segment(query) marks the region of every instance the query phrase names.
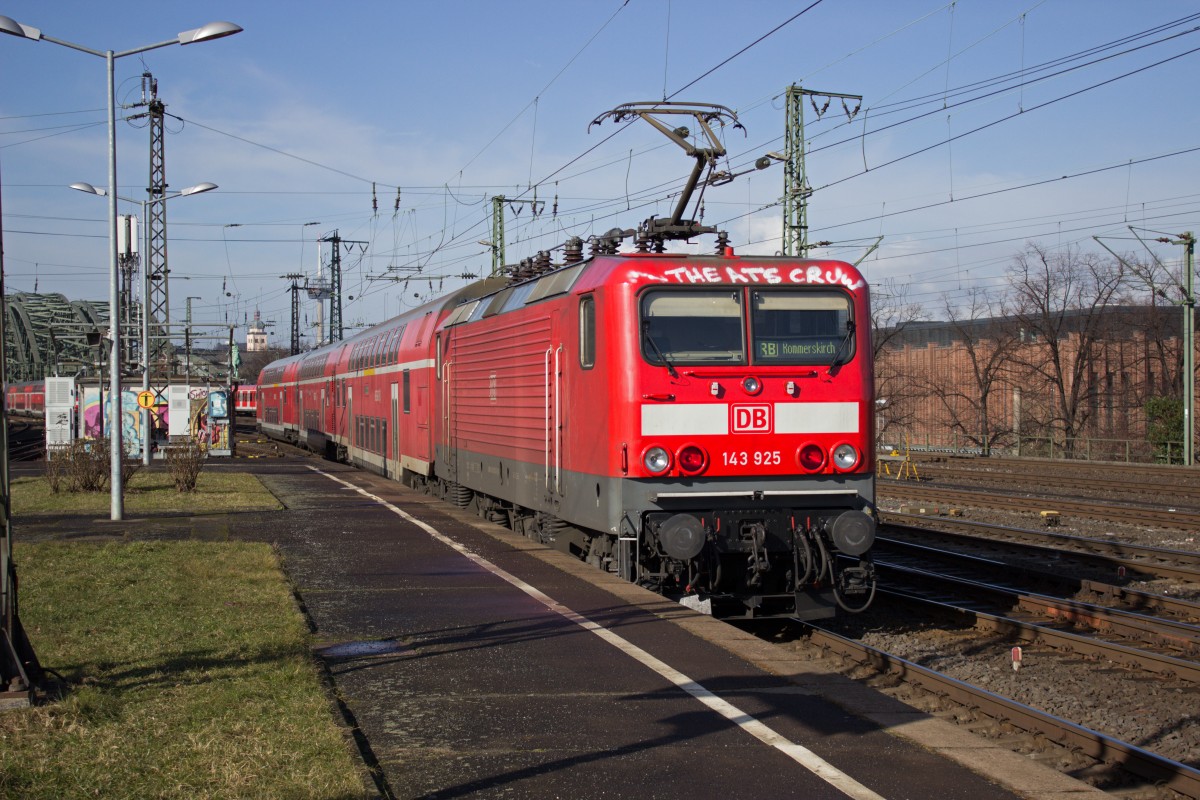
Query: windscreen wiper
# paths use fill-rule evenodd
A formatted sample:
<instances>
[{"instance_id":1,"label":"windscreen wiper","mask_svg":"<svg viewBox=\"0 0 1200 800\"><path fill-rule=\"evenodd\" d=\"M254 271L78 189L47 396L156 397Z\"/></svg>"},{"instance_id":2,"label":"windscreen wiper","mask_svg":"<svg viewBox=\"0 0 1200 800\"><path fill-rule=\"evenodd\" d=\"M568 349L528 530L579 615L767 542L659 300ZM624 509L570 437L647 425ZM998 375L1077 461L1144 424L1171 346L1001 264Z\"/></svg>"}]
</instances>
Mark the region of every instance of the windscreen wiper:
<instances>
[{"instance_id":1,"label":"windscreen wiper","mask_svg":"<svg viewBox=\"0 0 1200 800\"><path fill-rule=\"evenodd\" d=\"M661 350L649 331L649 322L643 323L643 334L646 341L648 342L655 353L663 363L668 371L669 375L674 378L679 378L678 373L670 361Z\"/></svg>"},{"instance_id":2,"label":"windscreen wiper","mask_svg":"<svg viewBox=\"0 0 1200 800\"><path fill-rule=\"evenodd\" d=\"M828 369L826 374L830 376L835 375L842 365L841 359L846 352L856 330L856 326L854 320L848 320L846 324L846 333L835 352L833 359Z\"/></svg>"}]
</instances>

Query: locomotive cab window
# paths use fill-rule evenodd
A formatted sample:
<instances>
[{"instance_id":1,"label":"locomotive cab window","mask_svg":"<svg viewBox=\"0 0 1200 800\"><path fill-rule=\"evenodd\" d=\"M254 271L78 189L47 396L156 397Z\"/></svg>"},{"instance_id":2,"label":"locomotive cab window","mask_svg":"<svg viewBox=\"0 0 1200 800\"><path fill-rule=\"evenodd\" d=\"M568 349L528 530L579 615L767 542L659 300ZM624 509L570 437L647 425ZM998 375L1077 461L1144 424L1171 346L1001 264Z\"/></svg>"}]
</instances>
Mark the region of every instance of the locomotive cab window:
<instances>
[{"instance_id":1,"label":"locomotive cab window","mask_svg":"<svg viewBox=\"0 0 1200 800\"><path fill-rule=\"evenodd\" d=\"M596 333L595 302L593 296L589 295L580 299L579 304L580 334L580 346L579 355L581 368L590 369L595 365L596 345Z\"/></svg>"},{"instance_id":2,"label":"locomotive cab window","mask_svg":"<svg viewBox=\"0 0 1200 800\"><path fill-rule=\"evenodd\" d=\"M707 292L671 290L652 290L643 294L640 302L641 348L643 357L648 363L661 365L698 364L745 364L745 354L742 317L741 292L737 290Z\"/></svg>"},{"instance_id":3,"label":"locomotive cab window","mask_svg":"<svg viewBox=\"0 0 1200 800\"><path fill-rule=\"evenodd\" d=\"M751 322L753 359L756 364L830 365L836 362L845 363L854 356L853 324L850 298L841 292L773 291L751 291Z\"/></svg>"}]
</instances>

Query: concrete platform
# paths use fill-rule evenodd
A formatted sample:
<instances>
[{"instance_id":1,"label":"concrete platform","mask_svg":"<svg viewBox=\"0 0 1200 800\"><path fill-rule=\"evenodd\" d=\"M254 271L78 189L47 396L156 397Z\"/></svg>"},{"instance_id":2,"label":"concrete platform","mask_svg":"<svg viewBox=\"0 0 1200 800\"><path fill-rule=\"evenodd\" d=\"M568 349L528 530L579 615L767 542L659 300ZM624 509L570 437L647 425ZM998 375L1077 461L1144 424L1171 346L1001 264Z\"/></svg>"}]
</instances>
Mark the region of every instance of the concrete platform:
<instances>
[{"instance_id":1,"label":"concrete platform","mask_svg":"<svg viewBox=\"0 0 1200 800\"><path fill-rule=\"evenodd\" d=\"M317 651L381 797L461 798L766 798L1096 798L1109 796L971 735L748 635L385 479L317 459L275 459L233 463L230 467L255 472L288 508L281 512L58 525L56 535L259 539L276 543L317 639Z\"/></svg>"}]
</instances>

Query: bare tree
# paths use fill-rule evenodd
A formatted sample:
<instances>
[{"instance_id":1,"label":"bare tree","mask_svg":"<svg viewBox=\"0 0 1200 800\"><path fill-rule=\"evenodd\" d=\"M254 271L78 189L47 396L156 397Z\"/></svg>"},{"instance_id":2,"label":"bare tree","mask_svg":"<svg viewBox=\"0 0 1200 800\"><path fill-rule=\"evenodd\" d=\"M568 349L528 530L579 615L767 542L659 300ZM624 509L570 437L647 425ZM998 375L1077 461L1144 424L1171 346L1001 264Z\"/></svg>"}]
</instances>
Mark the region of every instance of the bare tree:
<instances>
[{"instance_id":1,"label":"bare tree","mask_svg":"<svg viewBox=\"0 0 1200 800\"><path fill-rule=\"evenodd\" d=\"M902 347L905 330L914 323L926 320L927 316L923 308L906 300L904 287L897 287L892 281L886 281L873 288L871 316L873 353L875 368L875 385L878 409L877 420L877 436L882 437L886 434L911 427L916 415L917 401L922 397L915 376L909 374L905 366L906 361L896 353Z\"/></svg>"},{"instance_id":2,"label":"bare tree","mask_svg":"<svg viewBox=\"0 0 1200 800\"><path fill-rule=\"evenodd\" d=\"M1145 399L1155 396L1180 397L1183 391L1183 350L1179 346L1183 312L1181 308L1185 293L1178 276L1174 274L1156 258L1151 261L1142 261L1126 256L1124 261L1129 271L1131 290L1142 290L1132 300L1145 309L1139 325L1147 343L1146 363L1144 373L1147 377L1144 393Z\"/></svg>"},{"instance_id":3,"label":"bare tree","mask_svg":"<svg viewBox=\"0 0 1200 800\"><path fill-rule=\"evenodd\" d=\"M256 382L263 367L274 361L288 356L289 352L286 348L276 347L271 347L265 350L254 352L248 352L244 354L242 363L239 372L242 378L242 382L246 384L252 384Z\"/></svg>"},{"instance_id":4,"label":"bare tree","mask_svg":"<svg viewBox=\"0 0 1200 800\"><path fill-rule=\"evenodd\" d=\"M945 303L948 330L956 345L946 351L946 369L934 371L925 382L928 392L942 408L950 429L980 449L983 455L989 455L995 444L1012 433L1012 425L995 418L993 396L1006 387L1006 378L1011 372L1011 359L1019 343L1018 327L1007 313L1003 299L997 300L983 288L970 290L965 306Z\"/></svg>"},{"instance_id":5,"label":"bare tree","mask_svg":"<svg viewBox=\"0 0 1200 800\"><path fill-rule=\"evenodd\" d=\"M1100 341L1104 338L1109 320L1108 307L1126 287L1128 273L1119 260L1103 258L1072 247L1052 253L1041 245L1031 244L1015 260L1009 271L1019 335L1024 345L1014 352L1014 362L1030 382L1035 381L1049 393L1047 422L1053 432L1061 433L1065 450L1072 453L1077 438L1086 425L1100 389L1095 378Z\"/></svg>"}]
</instances>

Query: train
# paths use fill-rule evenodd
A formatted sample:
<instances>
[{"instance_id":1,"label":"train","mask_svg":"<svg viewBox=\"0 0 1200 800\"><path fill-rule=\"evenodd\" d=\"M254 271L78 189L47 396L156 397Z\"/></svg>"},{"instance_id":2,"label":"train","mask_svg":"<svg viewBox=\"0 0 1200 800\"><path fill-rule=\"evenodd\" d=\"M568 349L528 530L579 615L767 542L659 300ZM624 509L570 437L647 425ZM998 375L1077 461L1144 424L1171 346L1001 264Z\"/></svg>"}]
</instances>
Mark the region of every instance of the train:
<instances>
[{"instance_id":1,"label":"train","mask_svg":"<svg viewBox=\"0 0 1200 800\"><path fill-rule=\"evenodd\" d=\"M45 380L33 382L12 383L6 385L4 390L5 408L10 416L37 418L45 418ZM254 416L257 408L257 387L252 384L235 384L233 388L234 406L236 415ZM131 387L126 386L125 390L130 391Z\"/></svg>"},{"instance_id":2,"label":"train","mask_svg":"<svg viewBox=\"0 0 1200 800\"><path fill-rule=\"evenodd\" d=\"M545 251L498 276L483 278L341 341L270 363L258 375L257 427L265 434L402 482L716 617L731 619L819 619L868 608L877 585L870 554L875 536L874 402L869 287L856 267L841 261L736 254L725 233L683 217L683 199L673 215L593 237L587 257L581 238L567 240L558 263ZM667 252L666 241L716 233L712 254ZM702 125L725 111L686 109Z\"/></svg>"},{"instance_id":3,"label":"train","mask_svg":"<svg viewBox=\"0 0 1200 800\"><path fill-rule=\"evenodd\" d=\"M736 256L728 246L721 255L617 254L572 261L526 282L486 278L341 342L269 364L258 377L259 430L443 497L640 583L702 597L749 616L812 615L870 592L874 578L866 557L874 535L873 409L868 290L859 272L842 262ZM835 552L855 558L853 566L839 568Z\"/></svg>"},{"instance_id":4,"label":"train","mask_svg":"<svg viewBox=\"0 0 1200 800\"><path fill-rule=\"evenodd\" d=\"M256 416L258 394L256 385L250 384L235 384L233 388L235 415Z\"/></svg>"},{"instance_id":5,"label":"train","mask_svg":"<svg viewBox=\"0 0 1200 800\"><path fill-rule=\"evenodd\" d=\"M10 416L29 417L44 417L45 409L45 384L43 380L34 382L13 383L5 385L5 409Z\"/></svg>"}]
</instances>

